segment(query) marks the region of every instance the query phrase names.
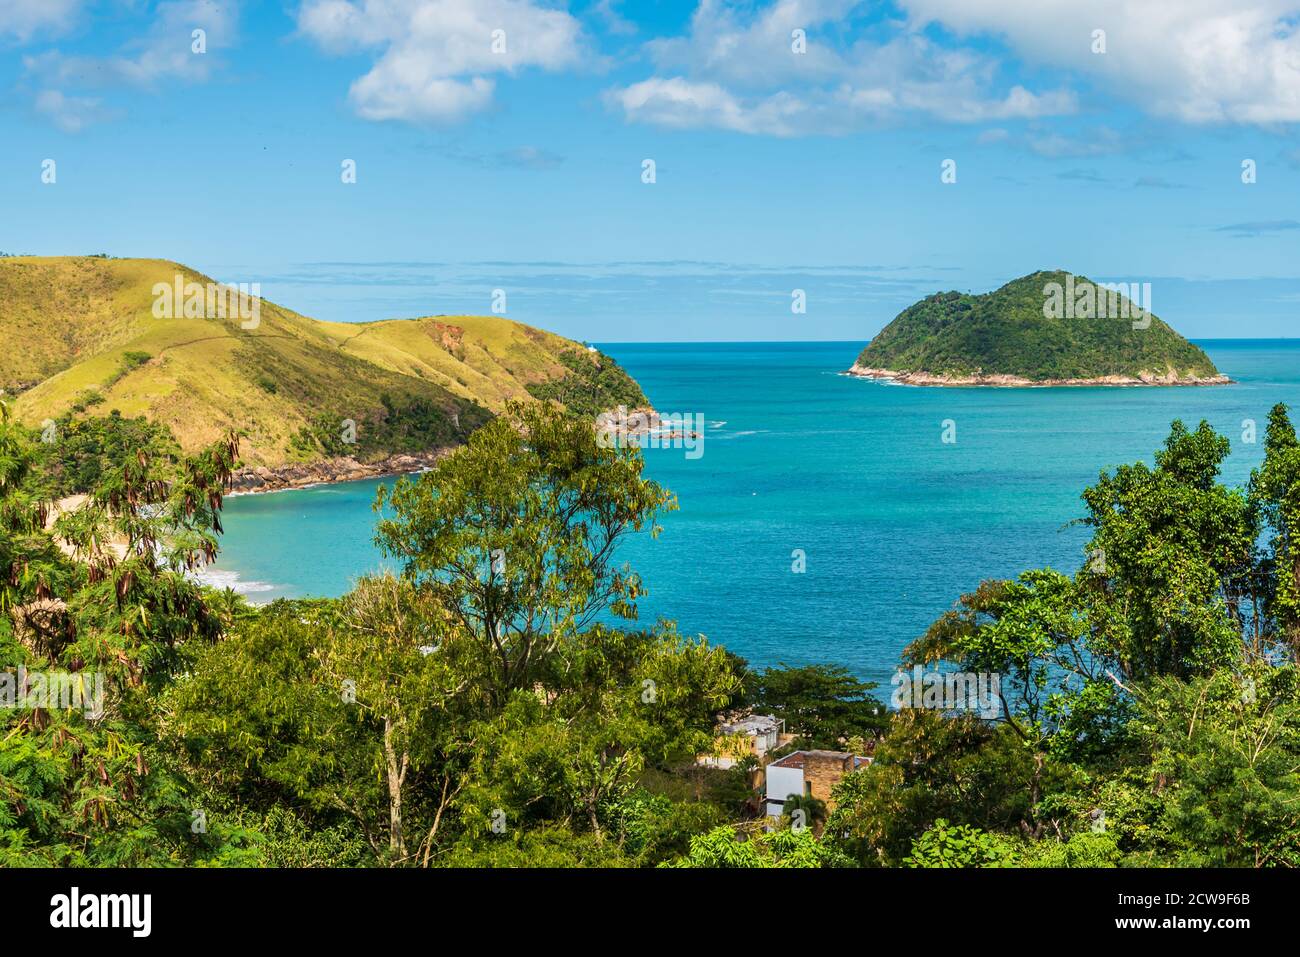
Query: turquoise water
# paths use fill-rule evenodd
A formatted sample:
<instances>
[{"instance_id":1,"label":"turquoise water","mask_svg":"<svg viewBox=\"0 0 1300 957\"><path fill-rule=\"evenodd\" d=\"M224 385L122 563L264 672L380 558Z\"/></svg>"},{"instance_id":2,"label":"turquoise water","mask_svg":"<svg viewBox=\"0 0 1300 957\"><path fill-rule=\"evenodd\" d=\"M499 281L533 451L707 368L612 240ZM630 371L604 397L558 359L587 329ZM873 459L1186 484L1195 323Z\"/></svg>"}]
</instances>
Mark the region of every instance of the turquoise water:
<instances>
[{"instance_id":1,"label":"turquoise water","mask_svg":"<svg viewBox=\"0 0 1300 957\"><path fill-rule=\"evenodd\" d=\"M1268 409L1279 400L1300 407L1300 340L1200 342L1235 384L1227 387L1006 389L905 387L842 376L864 343L619 344L604 346L640 383L661 413L701 413L706 421L702 456L691 460L683 449L646 449L648 474L677 494L681 509L663 518L663 535L630 540L621 554L641 572L652 593L641 603L642 619L673 618L685 634L704 634L758 664L834 661L886 686L900 649L979 580L1048 564L1072 573L1081 563L1088 530L1066 525L1081 514L1080 492L1105 467L1152 456L1174 419L1207 420L1234 443L1224 476L1239 485L1259 461ZM371 540L376 481L229 499L217 577L262 602L278 596L337 595L358 575L381 564ZM1244 419L1259 423L1259 443L1243 442ZM942 442L945 419L955 422L956 443ZM792 572L794 550L805 554L806 572Z\"/></svg>"}]
</instances>

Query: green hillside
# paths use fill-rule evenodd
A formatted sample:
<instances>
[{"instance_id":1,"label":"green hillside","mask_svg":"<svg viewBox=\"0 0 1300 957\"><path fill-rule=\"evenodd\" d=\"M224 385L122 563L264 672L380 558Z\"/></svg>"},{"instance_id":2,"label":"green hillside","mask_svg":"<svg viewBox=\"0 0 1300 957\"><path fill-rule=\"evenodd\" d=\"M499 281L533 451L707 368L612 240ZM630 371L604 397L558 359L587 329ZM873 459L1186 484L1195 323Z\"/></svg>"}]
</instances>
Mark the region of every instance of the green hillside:
<instances>
[{"instance_id":1,"label":"green hillside","mask_svg":"<svg viewBox=\"0 0 1300 957\"><path fill-rule=\"evenodd\" d=\"M1214 379L1220 374L1206 354L1153 315L1147 328L1134 328L1134 318L1045 316L1045 289L1051 282L1066 286L1068 273L1038 272L1013 281L983 296L949 292L934 294L904 310L872 340L856 361L859 368L957 378L1011 376L1034 381L1103 379L1107 377L1144 380L1188 381ZM1072 280L1077 288L1090 281L1080 275Z\"/></svg>"},{"instance_id":2,"label":"green hillside","mask_svg":"<svg viewBox=\"0 0 1300 957\"><path fill-rule=\"evenodd\" d=\"M395 452L422 451L458 440L513 398L552 398L585 415L622 403L631 407L648 405L639 387L612 359L565 338L499 317L443 316L353 324L315 321L263 299L256 328L243 329L239 318L156 318L154 286L182 275L184 282L210 283L210 278L168 261L80 257L0 258L0 323L6 347L0 352L0 389L17 397L14 412L29 426L66 415L121 413L167 424L186 451L204 446L233 428L243 432L242 455L246 464L272 466L317 460L342 453L373 460ZM356 422L356 445L343 445L339 437L342 420Z\"/></svg>"}]
</instances>

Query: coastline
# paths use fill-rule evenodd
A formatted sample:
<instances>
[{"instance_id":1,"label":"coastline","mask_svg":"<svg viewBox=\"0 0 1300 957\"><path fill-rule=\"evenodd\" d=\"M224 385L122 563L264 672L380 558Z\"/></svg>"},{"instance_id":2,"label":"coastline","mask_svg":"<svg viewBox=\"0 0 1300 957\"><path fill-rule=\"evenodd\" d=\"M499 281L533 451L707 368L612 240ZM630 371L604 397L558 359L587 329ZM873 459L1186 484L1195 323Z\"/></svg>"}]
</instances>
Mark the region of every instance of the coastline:
<instances>
[{"instance_id":1,"label":"coastline","mask_svg":"<svg viewBox=\"0 0 1300 957\"><path fill-rule=\"evenodd\" d=\"M1059 379L1037 380L1006 374L985 374L970 376L951 376L920 372L909 372L860 366L856 361L844 374L856 377L895 382L906 385L944 387L964 386L1004 388L1083 387L1094 386L1123 387L1164 387L1230 385L1234 381L1222 374L1211 377L1180 377L1175 373L1158 376L1105 376L1082 379Z\"/></svg>"},{"instance_id":2,"label":"coastline","mask_svg":"<svg viewBox=\"0 0 1300 957\"><path fill-rule=\"evenodd\" d=\"M349 456L337 457L315 462L272 467L262 466L241 468L234 473L227 494L233 495L260 494L303 488L317 485L332 484L412 474L425 471L455 447L449 446L428 452L395 454L371 463L361 462Z\"/></svg>"},{"instance_id":3,"label":"coastline","mask_svg":"<svg viewBox=\"0 0 1300 957\"><path fill-rule=\"evenodd\" d=\"M273 467L263 466L245 467L235 471L227 495L261 494L324 485L413 474L428 470L442 458L461 445L454 444L423 452L392 454L369 464L348 456L336 457L310 463L297 463ZM622 407L603 414L614 417L606 420L605 428L622 431L631 436L649 435L664 427L657 412L650 405L628 411ZM675 431L666 437L670 439L680 437ZM697 437L692 431L688 437Z\"/></svg>"}]
</instances>

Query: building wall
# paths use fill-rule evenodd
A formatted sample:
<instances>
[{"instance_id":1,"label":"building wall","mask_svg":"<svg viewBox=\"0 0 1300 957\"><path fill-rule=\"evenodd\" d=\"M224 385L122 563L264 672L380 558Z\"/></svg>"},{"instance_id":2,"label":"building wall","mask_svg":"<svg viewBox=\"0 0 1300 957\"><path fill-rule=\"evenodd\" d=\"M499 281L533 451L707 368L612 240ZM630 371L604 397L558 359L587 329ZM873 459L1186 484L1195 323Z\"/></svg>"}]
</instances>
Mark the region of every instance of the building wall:
<instances>
[{"instance_id":1,"label":"building wall","mask_svg":"<svg viewBox=\"0 0 1300 957\"><path fill-rule=\"evenodd\" d=\"M770 802L783 801L791 794L804 794L804 772L798 768L785 768L770 764L766 770L766 796L768 800L767 813L771 816L779 816L781 812L781 805Z\"/></svg>"},{"instance_id":2,"label":"building wall","mask_svg":"<svg viewBox=\"0 0 1300 957\"><path fill-rule=\"evenodd\" d=\"M823 758L810 753L805 756L804 778L811 783L812 796L825 802L830 810L835 804L831 798L832 789L846 774L851 766L851 760L829 757Z\"/></svg>"}]
</instances>

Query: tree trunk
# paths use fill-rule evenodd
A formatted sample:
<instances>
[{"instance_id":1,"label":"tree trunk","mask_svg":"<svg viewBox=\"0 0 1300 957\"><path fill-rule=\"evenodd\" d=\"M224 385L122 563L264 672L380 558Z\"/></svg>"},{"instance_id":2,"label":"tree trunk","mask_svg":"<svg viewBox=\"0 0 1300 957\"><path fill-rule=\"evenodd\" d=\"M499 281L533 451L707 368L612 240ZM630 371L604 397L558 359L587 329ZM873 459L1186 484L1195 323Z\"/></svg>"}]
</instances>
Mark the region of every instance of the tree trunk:
<instances>
[{"instance_id":1,"label":"tree trunk","mask_svg":"<svg viewBox=\"0 0 1300 957\"><path fill-rule=\"evenodd\" d=\"M391 719L385 717L384 732L384 748L387 765L387 778L390 806L390 848L396 859L403 859L406 854L403 832L402 815L402 789L410 755L404 753L399 761L393 743L393 724Z\"/></svg>"}]
</instances>

